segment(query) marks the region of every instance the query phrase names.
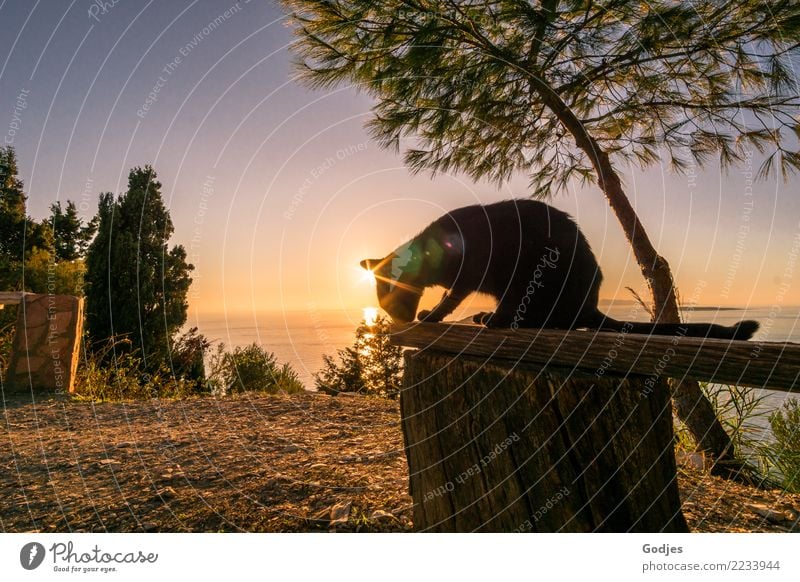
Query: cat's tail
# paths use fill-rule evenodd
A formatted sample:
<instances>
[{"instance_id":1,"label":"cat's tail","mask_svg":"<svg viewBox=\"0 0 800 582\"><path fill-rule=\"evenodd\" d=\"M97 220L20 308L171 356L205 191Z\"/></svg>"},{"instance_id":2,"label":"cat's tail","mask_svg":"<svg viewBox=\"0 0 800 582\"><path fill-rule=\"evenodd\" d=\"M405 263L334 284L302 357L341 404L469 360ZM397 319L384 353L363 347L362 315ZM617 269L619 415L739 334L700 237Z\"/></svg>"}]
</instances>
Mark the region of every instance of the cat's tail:
<instances>
[{"instance_id":1,"label":"cat's tail","mask_svg":"<svg viewBox=\"0 0 800 582\"><path fill-rule=\"evenodd\" d=\"M718 339L741 340L749 340L759 328L759 322L751 320L741 321L731 326L725 326L707 323L680 323L674 324L634 322L627 322L619 321L601 314L601 320L596 327L601 330L625 331L629 333L667 335L677 335L689 337L698 337Z\"/></svg>"}]
</instances>

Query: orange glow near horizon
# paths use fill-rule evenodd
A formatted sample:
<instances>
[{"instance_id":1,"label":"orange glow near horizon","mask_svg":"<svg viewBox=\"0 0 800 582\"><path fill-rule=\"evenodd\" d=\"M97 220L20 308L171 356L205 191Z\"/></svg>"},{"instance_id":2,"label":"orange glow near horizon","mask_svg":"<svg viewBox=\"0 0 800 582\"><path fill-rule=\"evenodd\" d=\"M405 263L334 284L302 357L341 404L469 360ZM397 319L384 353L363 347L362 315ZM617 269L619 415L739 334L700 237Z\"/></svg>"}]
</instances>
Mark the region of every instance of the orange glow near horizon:
<instances>
[{"instance_id":1,"label":"orange glow near horizon","mask_svg":"<svg viewBox=\"0 0 800 582\"><path fill-rule=\"evenodd\" d=\"M328 203L327 193L332 186L319 186L318 197L309 196L291 221L277 221L275 212L264 210L263 218L249 224L245 216L221 238L209 228L199 251L190 297L193 309L203 313L280 311L349 310L358 318L365 305L377 305L375 272L359 266L364 257L380 257L407 241L424 227L448 210L476 202L488 203L511 196L482 189L477 200L444 177L430 182L418 181L411 188L395 170L384 174L373 172L343 190ZM800 288L793 263L799 226L789 209L775 215L774 222L795 220L779 230L772 224L771 207L765 210L767 225L757 229L752 216L750 235L741 243L736 208L697 208L688 203L673 177L661 196L650 175L632 191L649 191L637 204L658 251L670 261L681 298L685 303L707 306L746 307L800 304ZM647 300L650 294L630 246L607 204L593 190L553 199L550 203L573 216L585 235L604 273L600 297L622 305L634 300L627 288L632 287ZM492 298L479 295L466 302L450 319L465 318L470 312L492 310L495 306ZM429 309L440 300L443 289L428 288L418 308ZM365 208L363 201L378 192L384 197ZM370 169L360 161L355 171ZM280 211L280 200L269 202ZM412 190L417 198L404 198Z\"/></svg>"}]
</instances>

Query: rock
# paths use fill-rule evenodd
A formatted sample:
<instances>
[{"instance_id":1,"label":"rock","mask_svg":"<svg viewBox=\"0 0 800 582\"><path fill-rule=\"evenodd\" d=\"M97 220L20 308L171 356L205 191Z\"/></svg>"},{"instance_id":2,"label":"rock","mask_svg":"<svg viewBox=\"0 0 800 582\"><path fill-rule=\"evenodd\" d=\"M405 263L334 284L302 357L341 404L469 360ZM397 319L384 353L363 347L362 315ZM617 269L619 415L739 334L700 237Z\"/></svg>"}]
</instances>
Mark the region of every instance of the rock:
<instances>
[{"instance_id":1,"label":"rock","mask_svg":"<svg viewBox=\"0 0 800 582\"><path fill-rule=\"evenodd\" d=\"M330 508L330 527L334 527L347 524L350 514L352 504L349 500L345 502L341 502L334 505Z\"/></svg>"},{"instance_id":2,"label":"rock","mask_svg":"<svg viewBox=\"0 0 800 582\"><path fill-rule=\"evenodd\" d=\"M704 454L701 452L686 452L678 451L676 454L676 464L688 466L701 471L704 471L708 469L707 463Z\"/></svg>"},{"instance_id":3,"label":"rock","mask_svg":"<svg viewBox=\"0 0 800 582\"><path fill-rule=\"evenodd\" d=\"M327 507L318 511L307 518L307 519L312 525L323 526L323 527L328 525L330 521L331 508Z\"/></svg>"},{"instance_id":4,"label":"rock","mask_svg":"<svg viewBox=\"0 0 800 582\"><path fill-rule=\"evenodd\" d=\"M769 521L776 524L781 524L787 521L791 521L790 517L785 512L776 510L767 506L758 504L752 504L748 507L755 513Z\"/></svg>"},{"instance_id":5,"label":"rock","mask_svg":"<svg viewBox=\"0 0 800 582\"><path fill-rule=\"evenodd\" d=\"M389 521L396 520L396 517L392 514L386 511L380 509L376 509L370 513L369 518L372 521Z\"/></svg>"},{"instance_id":6,"label":"rock","mask_svg":"<svg viewBox=\"0 0 800 582\"><path fill-rule=\"evenodd\" d=\"M143 522L141 525L142 530L145 532L150 532L157 531L159 526L155 523L149 522Z\"/></svg>"},{"instance_id":7,"label":"rock","mask_svg":"<svg viewBox=\"0 0 800 582\"><path fill-rule=\"evenodd\" d=\"M165 501L173 499L177 496L176 491L171 487L165 487L156 491L156 495L160 497L161 499Z\"/></svg>"},{"instance_id":8,"label":"rock","mask_svg":"<svg viewBox=\"0 0 800 582\"><path fill-rule=\"evenodd\" d=\"M168 481L179 481L185 479L185 474L182 472L177 472L175 473L166 473L161 475L161 478Z\"/></svg>"}]
</instances>

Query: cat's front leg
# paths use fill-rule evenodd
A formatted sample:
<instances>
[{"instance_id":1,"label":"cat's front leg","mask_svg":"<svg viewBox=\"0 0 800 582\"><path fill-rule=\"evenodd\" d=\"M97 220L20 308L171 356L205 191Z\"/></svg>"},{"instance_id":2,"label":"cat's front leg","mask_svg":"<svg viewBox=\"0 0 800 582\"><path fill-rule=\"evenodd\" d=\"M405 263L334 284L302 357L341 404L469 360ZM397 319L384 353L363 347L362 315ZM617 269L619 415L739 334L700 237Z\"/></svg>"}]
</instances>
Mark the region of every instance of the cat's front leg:
<instances>
[{"instance_id":1,"label":"cat's front leg","mask_svg":"<svg viewBox=\"0 0 800 582\"><path fill-rule=\"evenodd\" d=\"M453 312L464 299L466 295L457 291L451 290L444 294L440 302L431 310L423 310L419 312L418 317L419 321L434 323L439 322Z\"/></svg>"},{"instance_id":2,"label":"cat's front leg","mask_svg":"<svg viewBox=\"0 0 800 582\"><path fill-rule=\"evenodd\" d=\"M479 312L473 316L473 322L477 324L483 325L489 328L502 328L515 327L512 325L514 321L512 317L500 310L493 312Z\"/></svg>"}]
</instances>

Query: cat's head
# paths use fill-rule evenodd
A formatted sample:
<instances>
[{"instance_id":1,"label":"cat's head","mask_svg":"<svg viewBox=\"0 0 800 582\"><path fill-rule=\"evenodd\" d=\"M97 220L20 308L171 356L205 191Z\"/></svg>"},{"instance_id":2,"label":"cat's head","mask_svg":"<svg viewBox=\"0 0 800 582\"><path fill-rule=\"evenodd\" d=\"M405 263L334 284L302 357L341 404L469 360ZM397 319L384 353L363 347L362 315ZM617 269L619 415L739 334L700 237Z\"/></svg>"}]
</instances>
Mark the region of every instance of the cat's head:
<instances>
[{"instance_id":1,"label":"cat's head","mask_svg":"<svg viewBox=\"0 0 800 582\"><path fill-rule=\"evenodd\" d=\"M420 284L421 275L423 268L422 254L414 250L413 241L403 245L382 259L366 259L360 262L362 268L372 271L375 277L377 294L380 307L390 315L396 323L406 323L414 320L416 316L424 286Z\"/></svg>"}]
</instances>

